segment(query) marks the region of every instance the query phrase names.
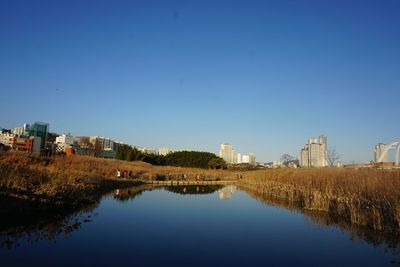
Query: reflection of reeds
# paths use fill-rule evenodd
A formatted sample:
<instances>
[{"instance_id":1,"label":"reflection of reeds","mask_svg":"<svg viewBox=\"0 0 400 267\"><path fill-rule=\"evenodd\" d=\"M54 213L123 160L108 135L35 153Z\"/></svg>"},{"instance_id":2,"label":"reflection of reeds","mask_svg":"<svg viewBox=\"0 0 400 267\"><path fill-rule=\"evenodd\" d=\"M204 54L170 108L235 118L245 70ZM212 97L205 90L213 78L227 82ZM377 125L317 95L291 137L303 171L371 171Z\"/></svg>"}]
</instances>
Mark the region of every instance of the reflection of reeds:
<instances>
[{"instance_id":1,"label":"reflection of reeds","mask_svg":"<svg viewBox=\"0 0 400 267\"><path fill-rule=\"evenodd\" d=\"M92 221L92 212L96 205L90 205L76 209L43 209L33 208L28 211L23 213L16 211L14 213L10 213L3 217L0 224L0 249L13 249L18 246L21 240L27 241L29 243L34 243L43 240L52 240L55 242L59 237L69 235L75 230L79 229L83 223L88 223ZM32 207L31 203L25 200L21 205ZM13 200L17 202L21 200Z\"/></svg>"},{"instance_id":2,"label":"reflection of reeds","mask_svg":"<svg viewBox=\"0 0 400 267\"><path fill-rule=\"evenodd\" d=\"M343 217L340 217L324 212L308 210L304 210L300 202L293 202L286 199L277 198L267 194L265 194L258 190L251 190L247 188L239 187L242 189L254 198L267 205L281 207L296 212L300 212L305 215L305 218L310 220L315 225L323 227L326 226L332 226L348 232L352 239L358 239L366 241L366 242L375 246L383 245L387 248L393 249L398 258L400 258L400 232L374 230L367 227L362 227L351 223Z\"/></svg>"},{"instance_id":3,"label":"reflection of reeds","mask_svg":"<svg viewBox=\"0 0 400 267\"><path fill-rule=\"evenodd\" d=\"M374 228L379 230L400 229L400 171L396 170L354 169L333 169L325 168L323 169L288 169L257 171L248 172L244 174L244 179L239 183L244 187L261 193L273 197L298 203L303 209L312 210L323 211L335 216L341 217L354 224L362 225Z\"/></svg>"}]
</instances>

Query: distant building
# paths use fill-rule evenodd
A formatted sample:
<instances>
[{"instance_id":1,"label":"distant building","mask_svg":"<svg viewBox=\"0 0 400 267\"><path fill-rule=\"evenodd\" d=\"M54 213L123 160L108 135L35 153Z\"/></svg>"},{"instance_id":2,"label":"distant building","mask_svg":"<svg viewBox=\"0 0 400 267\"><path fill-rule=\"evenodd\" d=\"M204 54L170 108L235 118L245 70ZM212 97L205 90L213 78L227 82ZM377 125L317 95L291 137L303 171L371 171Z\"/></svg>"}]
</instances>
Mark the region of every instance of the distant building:
<instances>
[{"instance_id":1,"label":"distant building","mask_svg":"<svg viewBox=\"0 0 400 267\"><path fill-rule=\"evenodd\" d=\"M49 129L49 124L41 122L36 122L30 126L28 132L29 136L34 137L40 137L40 149L45 149L46 142Z\"/></svg>"},{"instance_id":2,"label":"distant building","mask_svg":"<svg viewBox=\"0 0 400 267\"><path fill-rule=\"evenodd\" d=\"M113 151L117 151L120 146L124 145L124 143L119 141L115 141L114 140Z\"/></svg>"},{"instance_id":3,"label":"distant building","mask_svg":"<svg viewBox=\"0 0 400 267\"><path fill-rule=\"evenodd\" d=\"M287 167L292 168L297 168L298 165L294 162L289 162L287 165Z\"/></svg>"},{"instance_id":4,"label":"distant building","mask_svg":"<svg viewBox=\"0 0 400 267\"><path fill-rule=\"evenodd\" d=\"M282 161L273 161L271 165L274 169L275 168L280 167L284 165Z\"/></svg>"},{"instance_id":5,"label":"distant building","mask_svg":"<svg viewBox=\"0 0 400 267\"><path fill-rule=\"evenodd\" d=\"M253 165L256 165L256 155L253 153L249 153L249 163Z\"/></svg>"},{"instance_id":6,"label":"distant building","mask_svg":"<svg viewBox=\"0 0 400 267\"><path fill-rule=\"evenodd\" d=\"M240 164L242 163L242 157L241 153L237 153L237 163Z\"/></svg>"},{"instance_id":7,"label":"distant building","mask_svg":"<svg viewBox=\"0 0 400 267\"><path fill-rule=\"evenodd\" d=\"M256 155L254 153L251 153L247 154L243 154L241 157L241 163L248 164L256 165Z\"/></svg>"},{"instance_id":8,"label":"distant building","mask_svg":"<svg viewBox=\"0 0 400 267\"><path fill-rule=\"evenodd\" d=\"M242 163L246 163L249 164L250 162L250 155L248 155L244 154L243 156L242 154Z\"/></svg>"},{"instance_id":9,"label":"distant building","mask_svg":"<svg viewBox=\"0 0 400 267\"><path fill-rule=\"evenodd\" d=\"M327 142L327 137L323 135L320 135L319 138L309 138L308 142L300 152L300 166L305 167L324 167L328 166Z\"/></svg>"},{"instance_id":10,"label":"distant building","mask_svg":"<svg viewBox=\"0 0 400 267\"><path fill-rule=\"evenodd\" d=\"M383 156L383 160L381 161L380 162L380 157L385 153L386 145L387 144L380 143L375 146L374 157L376 163L381 162L389 162L388 159L388 153L387 153Z\"/></svg>"},{"instance_id":11,"label":"distant building","mask_svg":"<svg viewBox=\"0 0 400 267\"><path fill-rule=\"evenodd\" d=\"M72 148L72 147L76 141L76 140L72 135L68 134L63 134L59 136L57 136L55 141L56 147L56 151L59 152L66 152L64 151L68 148Z\"/></svg>"},{"instance_id":12,"label":"distant building","mask_svg":"<svg viewBox=\"0 0 400 267\"><path fill-rule=\"evenodd\" d=\"M21 136L25 134L25 132L23 128L24 127L16 127L15 129L14 127L13 134L14 134L18 136Z\"/></svg>"},{"instance_id":13,"label":"distant building","mask_svg":"<svg viewBox=\"0 0 400 267\"><path fill-rule=\"evenodd\" d=\"M0 133L0 143L6 145L4 146L12 147L14 137L16 136L15 134L7 132L3 131L5 132Z\"/></svg>"},{"instance_id":14,"label":"distant building","mask_svg":"<svg viewBox=\"0 0 400 267\"><path fill-rule=\"evenodd\" d=\"M142 152L142 153L149 154L157 155L158 153L158 151L156 149L152 148L140 147L142 148L138 148L138 150Z\"/></svg>"},{"instance_id":15,"label":"distant building","mask_svg":"<svg viewBox=\"0 0 400 267\"><path fill-rule=\"evenodd\" d=\"M306 167L310 166L309 155L309 150L307 144L302 150L301 148L300 155L300 166L305 167Z\"/></svg>"},{"instance_id":16,"label":"distant building","mask_svg":"<svg viewBox=\"0 0 400 267\"><path fill-rule=\"evenodd\" d=\"M22 126L24 127L18 127L14 128L13 133L19 137L23 136L27 136L30 134L28 133L30 125L26 123Z\"/></svg>"},{"instance_id":17,"label":"distant building","mask_svg":"<svg viewBox=\"0 0 400 267\"><path fill-rule=\"evenodd\" d=\"M177 150L166 147L161 147L160 149L159 147L158 154L164 156L165 156L169 154L170 153L177 152L175 151Z\"/></svg>"},{"instance_id":18,"label":"distant building","mask_svg":"<svg viewBox=\"0 0 400 267\"><path fill-rule=\"evenodd\" d=\"M29 137L14 137L13 142L12 149L16 151L22 151L30 153L38 153L38 155L41 151L41 137L36 136L33 136Z\"/></svg>"},{"instance_id":19,"label":"distant building","mask_svg":"<svg viewBox=\"0 0 400 267\"><path fill-rule=\"evenodd\" d=\"M109 138L104 138L103 141L103 145L102 143L103 149L104 150L113 150L114 146L114 141Z\"/></svg>"},{"instance_id":20,"label":"distant building","mask_svg":"<svg viewBox=\"0 0 400 267\"><path fill-rule=\"evenodd\" d=\"M232 145L228 144L222 144L221 143L220 148L219 156L227 162L227 163L232 164L236 164L237 162L237 154L235 150Z\"/></svg>"},{"instance_id":21,"label":"distant building","mask_svg":"<svg viewBox=\"0 0 400 267\"><path fill-rule=\"evenodd\" d=\"M57 137L56 136L56 141L54 141L58 144L62 143L60 144L73 145L75 140L75 139L72 135L68 134L63 134L61 135Z\"/></svg>"},{"instance_id":22,"label":"distant building","mask_svg":"<svg viewBox=\"0 0 400 267\"><path fill-rule=\"evenodd\" d=\"M89 139L93 146L95 150L99 151L102 150L114 150L115 148L114 141L109 138L102 137L98 136L90 136Z\"/></svg>"}]
</instances>

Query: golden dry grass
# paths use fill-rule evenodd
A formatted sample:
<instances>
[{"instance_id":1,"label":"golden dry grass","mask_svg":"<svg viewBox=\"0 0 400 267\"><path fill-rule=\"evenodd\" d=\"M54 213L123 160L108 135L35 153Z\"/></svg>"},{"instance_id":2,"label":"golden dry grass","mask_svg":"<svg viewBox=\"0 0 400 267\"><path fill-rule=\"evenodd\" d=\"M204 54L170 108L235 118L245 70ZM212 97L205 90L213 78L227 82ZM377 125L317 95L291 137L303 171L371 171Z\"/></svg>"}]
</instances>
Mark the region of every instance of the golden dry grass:
<instances>
[{"instance_id":1,"label":"golden dry grass","mask_svg":"<svg viewBox=\"0 0 400 267\"><path fill-rule=\"evenodd\" d=\"M368 168L362 168L358 169L350 168L315 168L313 169L277 169L271 170L246 172L244 175L244 182L262 184L266 182L271 181L298 186L312 191L317 191L328 194L341 194L356 195L374 198L389 198L395 200L400 200L400 170L383 170Z\"/></svg>"},{"instance_id":2,"label":"golden dry grass","mask_svg":"<svg viewBox=\"0 0 400 267\"><path fill-rule=\"evenodd\" d=\"M379 230L400 230L400 170L383 170L367 168L358 169L342 168L323 168L319 169L283 169L246 172L239 184L243 189L257 192L269 199L281 199L290 202L295 202L305 210L315 210L327 212L334 217L342 218L352 223L370 227Z\"/></svg>"},{"instance_id":3,"label":"golden dry grass","mask_svg":"<svg viewBox=\"0 0 400 267\"><path fill-rule=\"evenodd\" d=\"M43 184L53 184L57 186L68 184L77 184L83 180L86 181L95 179L100 180L116 180L116 173L117 169L124 171L130 171L133 177L143 179L153 179L162 176L166 179L182 179L184 175L188 180L193 179L207 180L226 179L234 179L234 175L231 171L217 170L210 170L191 168L186 168L162 166L155 166L140 161L132 162L109 159L104 159L78 155L68 156L59 156L50 158L44 157L36 157L21 153L4 153L0 155L0 187L10 188L10 187L23 189L24 188L28 190Z\"/></svg>"},{"instance_id":4,"label":"golden dry grass","mask_svg":"<svg viewBox=\"0 0 400 267\"><path fill-rule=\"evenodd\" d=\"M142 184L139 180L162 179L180 180L184 177L188 180L195 179L204 180L233 179L233 172L218 170L209 170L190 168L168 167L155 166L142 162L132 162L75 155L67 157L61 156L49 158L31 156L27 154L9 152L11 153L0 153L0 195L5 199L14 199L15 204L21 200L34 206L38 203L38 207L57 207L61 205L65 207L75 207L97 202L102 194L117 188L123 188L135 186ZM133 179L117 179L116 174L117 169L124 171L130 171ZM17 208L24 211L23 207Z\"/></svg>"}]
</instances>

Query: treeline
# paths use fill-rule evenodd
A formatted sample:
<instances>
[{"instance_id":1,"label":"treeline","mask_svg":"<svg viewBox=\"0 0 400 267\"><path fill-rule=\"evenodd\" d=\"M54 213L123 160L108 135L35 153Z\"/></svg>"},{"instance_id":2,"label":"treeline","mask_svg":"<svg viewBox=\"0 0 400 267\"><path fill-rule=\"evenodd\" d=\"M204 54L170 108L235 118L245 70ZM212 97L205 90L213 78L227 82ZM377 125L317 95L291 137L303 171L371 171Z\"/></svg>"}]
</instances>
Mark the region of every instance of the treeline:
<instances>
[{"instance_id":1,"label":"treeline","mask_svg":"<svg viewBox=\"0 0 400 267\"><path fill-rule=\"evenodd\" d=\"M122 160L133 161L137 160L142 161L149 163L153 165L170 166L189 167L202 168L221 169L225 169L227 166L226 162L221 158L212 153L207 152L187 151L183 151L170 153L164 156L162 155L149 154L141 152L137 148L127 145L123 145L118 148L116 155L116 159Z\"/></svg>"}]
</instances>

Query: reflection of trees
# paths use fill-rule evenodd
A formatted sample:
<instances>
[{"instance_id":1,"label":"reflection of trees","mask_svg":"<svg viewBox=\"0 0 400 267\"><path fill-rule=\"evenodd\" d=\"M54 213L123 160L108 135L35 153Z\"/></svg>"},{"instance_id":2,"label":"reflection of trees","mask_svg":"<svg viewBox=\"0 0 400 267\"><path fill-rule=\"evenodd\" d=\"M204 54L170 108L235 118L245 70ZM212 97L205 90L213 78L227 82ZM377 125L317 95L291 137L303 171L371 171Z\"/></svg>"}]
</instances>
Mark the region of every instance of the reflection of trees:
<instances>
[{"instance_id":1,"label":"reflection of trees","mask_svg":"<svg viewBox=\"0 0 400 267\"><path fill-rule=\"evenodd\" d=\"M33 205L28 201L11 199L6 199L2 198L0 202L3 209L7 201L13 201L11 205L14 210L1 210L2 219L0 225L0 248L11 249L19 245L19 240L24 239L31 243L32 243L42 240L56 240L63 235L69 235L75 230L80 228L82 224L92 221L92 210L96 208L97 204L91 204L91 205L79 208L72 208L48 206L45 204L38 206ZM31 207L31 212L26 212L20 213L16 207L18 205L24 206L25 205Z\"/></svg>"},{"instance_id":2,"label":"reflection of trees","mask_svg":"<svg viewBox=\"0 0 400 267\"><path fill-rule=\"evenodd\" d=\"M77 207L71 207L48 205L44 203L33 203L28 200L20 200L12 198L0 197L1 216L0 225L0 248L11 249L18 246L19 240L25 239L32 243L42 240L55 240L64 235L69 235L75 230L80 228L83 223L91 222L92 218L92 212L98 205L100 199L100 195L93 203L85 206ZM117 195L114 190L114 198L119 201L125 201L132 199L141 195L143 191L155 189L153 186L145 185L124 189L119 189ZM21 207L24 207L23 212L19 212Z\"/></svg>"},{"instance_id":3,"label":"reflection of trees","mask_svg":"<svg viewBox=\"0 0 400 267\"><path fill-rule=\"evenodd\" d=\"M209 194L213 193L217 191L223 187L222 185L178 185L174 186L167 186L166 185L165 190L171 192L184 195L189 194Z\"/></svg>"},{"instance_id":4,"label":"reflection of trees","mask_svg":"<svg viewBox=\"0 0 400 267\"><path fill-rule=\"evenodd\" d=\"M321 227L332 226L349 233L351 239L363 240L374 246L383 246L395 254L397 264L400 264L400 232L388 231L379 231L366 227L359 226L351 223L344 219L326 212L322 212L306 210L303 209L301 204L270 196L270 195L261 193L247 188L239 187L242 190L246 192L251 196L264 204L271 206L283 207L284 208L293 211L300 212L306 216L304 217L314 224Z\"/></svg>"}]
</instances>

